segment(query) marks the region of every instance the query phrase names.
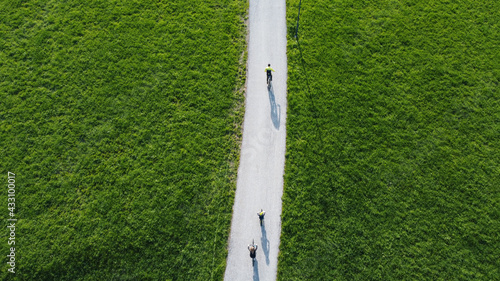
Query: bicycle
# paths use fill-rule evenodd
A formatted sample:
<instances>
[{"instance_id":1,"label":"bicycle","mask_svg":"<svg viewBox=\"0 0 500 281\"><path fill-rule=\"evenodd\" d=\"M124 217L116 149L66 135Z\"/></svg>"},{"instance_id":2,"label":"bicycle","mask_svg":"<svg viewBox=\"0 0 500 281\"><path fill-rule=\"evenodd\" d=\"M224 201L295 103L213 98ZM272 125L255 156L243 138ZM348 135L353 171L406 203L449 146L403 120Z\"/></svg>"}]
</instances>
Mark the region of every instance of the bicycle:
<instances>
[{"instance_id":1,"label":"bicycle","mask_svg":"<svg viewBox=\"0 0 500 281\"><path fill-rule=\"evenodd\" d=\"M258 245L254 244L254 239L252 239L252 244L247 246L249 247L248 248L250 252L250 256L252 259L252 266L254 266L256 257L256 252L258 248Z\"/></svg>"},{"instance_id":2,"label":"bicycle","mask_svg":"<svg viewBox=\"0 0 500 281\"><path fill-rule=\"evenodd\" d=\"M261 211L258 213L257 213L259 217L260 222L260 226L264 225L263 224L264 217L265 215L265 210L264 212L261 208Z\"/></svg>"},{"instance_id":3,"label":"bicycle","mask_svg":"<svg viewBox=\"0 0 500 281\"><path fill-rule=\"evenodd\" d=\"M269 90L272 86L272 72L274 72L274 69L271 68L269 63L268 66L265 70L265 71L267 75L267 82L268 88Z\"/></svg>"}]
</instances>

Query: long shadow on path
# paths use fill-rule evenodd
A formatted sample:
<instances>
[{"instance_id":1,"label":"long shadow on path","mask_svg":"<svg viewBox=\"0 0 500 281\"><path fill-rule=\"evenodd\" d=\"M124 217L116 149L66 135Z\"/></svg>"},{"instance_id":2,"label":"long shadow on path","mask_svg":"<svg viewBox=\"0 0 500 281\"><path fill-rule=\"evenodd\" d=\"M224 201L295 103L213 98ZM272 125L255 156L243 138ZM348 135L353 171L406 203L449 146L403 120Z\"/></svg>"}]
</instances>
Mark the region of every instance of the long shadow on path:
<instances>
[{"instance_id":1,"label":"long shadow on path","mask_svg":"<svg viewBox=\"0 0 500 281\"><path fill-rule=\"evenodd\" d=\"M267 240L267 235L264 223L261 227L261 234L262 232L261 241L261 245L264 253L266 257L266 263L268 266L270 262L269 257L269 253L270 243L268 239Z\"/></svg>"},{"instance_id":2,"label":"long shadow on path","mask_svg":"<svg viewBox=\"0 0 500 281\"><path fill-rule=\"evenodd\" d=\"M256 259L254 264L253 271L253 281L258 281L260 280L259 277L258 265L258 261Z\"/></svg>"},{"instance_id":3,"label":"long shadow on path","mask_svg":"<svg viewBox=\"0 0 500 281\"><path fill-rule=\"evenodd\" d=\"M271 108L271 117L274 127L278 130L279 130L280 124L280 114L281 108L279 104L276 104L275 98L273 84L272 86L272 81L269 82L268 91Z\"/></svg>"}]
</instances>

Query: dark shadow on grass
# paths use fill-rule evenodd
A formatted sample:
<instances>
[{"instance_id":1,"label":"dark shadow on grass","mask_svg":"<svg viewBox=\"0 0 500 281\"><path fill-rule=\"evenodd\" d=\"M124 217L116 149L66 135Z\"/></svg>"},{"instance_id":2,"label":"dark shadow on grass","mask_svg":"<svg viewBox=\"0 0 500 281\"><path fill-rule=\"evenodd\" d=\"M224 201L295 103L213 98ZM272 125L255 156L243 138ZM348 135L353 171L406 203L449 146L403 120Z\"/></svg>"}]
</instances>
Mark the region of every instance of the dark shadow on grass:
<instances>
[{"instance_id":1,"label":"dark shadow on grass","mask_svg":"<svg viewBox=\"0 0 500 281\"><path fill-rule=\"evenodd\" d=\"M253 268L253 281L257 281L261 280L259 278L258 266L258 262L256 258Z\"/></svg>"},{"instance_id":2,"label":"dark shadow on grass","mask_svg":"<svg viewBox=\"0 0 500 281\"><path fill-rule=\"evenodd\" d=\"M268 266L270 262L269 258L270 241L267 239L267 235L264 223L263 224L261 227L261 235L262 233L261 240L261 246L266 258L266 263Z\"/></svg>"},{"instance_id":3,"label":"dark shadow on grass","mask_svg":"<svg viewBox=\"0 0 500 281\"><path fill-rule=\"evenodd\" d=\"M271 108L271 118L274 126L278 131L280 127L280 124L281 108L279 104L276 104L273 86L271 81L270 80L268 87L268 91Z\"/></svg>"}]
</instances>

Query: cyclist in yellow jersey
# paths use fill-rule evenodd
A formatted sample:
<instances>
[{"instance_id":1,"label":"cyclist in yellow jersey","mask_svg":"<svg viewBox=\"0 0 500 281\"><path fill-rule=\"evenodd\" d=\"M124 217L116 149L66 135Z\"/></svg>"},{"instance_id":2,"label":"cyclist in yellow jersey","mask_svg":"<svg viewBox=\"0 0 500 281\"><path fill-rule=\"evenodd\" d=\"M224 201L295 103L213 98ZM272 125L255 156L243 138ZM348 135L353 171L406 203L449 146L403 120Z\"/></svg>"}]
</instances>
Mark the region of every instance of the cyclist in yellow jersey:
<instances>
[{"instance_id":1,"label":"cyclist in yellow jersey","mask_svg":"<svg viewBox=\"0 0 500 281\"><path fill-rule=\"evenodd\" d=\"M266 212L261 209L262 210L258 213L257 213L260 219L263 219Z\"/></svg>"},{"instance_id":2,"label":"cyclist in yellow jersey","mask_svg":"<svg viewBox=\"0 0 500 281\"><path fill-rule=\"evenodd\" d=\"M261 227L262 226L263 220L266 212L261 209L262 210L258 213L257 213L259 217L260 223Z\"/></svg>"},{"instance_id":3,"label":"cyclist in yellow jersey","mask_svg":"<svg viewBox=\"0 0 500 281\"><path fill-rule=\"evenodd\" d=\"M269 66L265 68L265 72L267 73L267 83L268 85L271 80L272 82L272 72L275 72L275 70L270 67L270 64L267 65Z\"/></svg>"}]
</instances>

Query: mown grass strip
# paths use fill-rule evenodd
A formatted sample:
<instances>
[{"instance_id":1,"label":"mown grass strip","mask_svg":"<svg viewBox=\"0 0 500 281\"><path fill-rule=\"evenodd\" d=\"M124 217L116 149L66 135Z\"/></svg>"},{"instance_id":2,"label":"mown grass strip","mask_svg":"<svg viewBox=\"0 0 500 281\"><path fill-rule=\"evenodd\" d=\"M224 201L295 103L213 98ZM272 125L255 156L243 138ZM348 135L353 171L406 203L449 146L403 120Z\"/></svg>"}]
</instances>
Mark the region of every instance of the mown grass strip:
<instances>
[{"instance_id":1,"label":"mown grass strip","mask_svg":"<svg viewBox=\"0 0 500 281\"><path fill-rule=\"evenodd\" d=\"M241 60L245 47L245 27L243 22L248 4L240 0L208 1L1 1L0 6L0 128L1 167L17 174L18 254L16 277L20 280L221 280L223 275L235 184L244 98L241 90L245 77L245 62ZM0 252L7 254L8 243L1 243ZM3 279L7 277L5 262L1 267ZM8 202L3 191L0 201Z\"/></svg>"},{"instance_id":2,"label":"mown grass strip","mask_svg":"<svg viewBox=\"0 0 500 281\"><path fill-rule=\"evenodd\" d=\"M287 2L289 38L288 51L288 92L287 149L283 203L283 215L278 280L494 280L499 276L500 234L500 100L498 89L500 78L500 4L496 1L320 1L302 1L298 44L294 38L299 0Z\"/></svg>"}]
</instances>

